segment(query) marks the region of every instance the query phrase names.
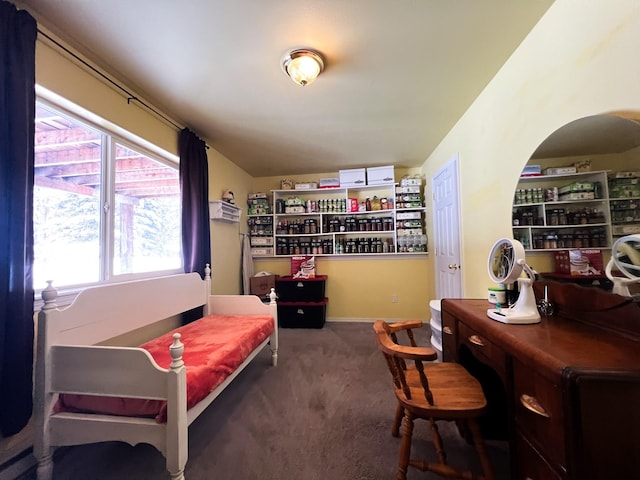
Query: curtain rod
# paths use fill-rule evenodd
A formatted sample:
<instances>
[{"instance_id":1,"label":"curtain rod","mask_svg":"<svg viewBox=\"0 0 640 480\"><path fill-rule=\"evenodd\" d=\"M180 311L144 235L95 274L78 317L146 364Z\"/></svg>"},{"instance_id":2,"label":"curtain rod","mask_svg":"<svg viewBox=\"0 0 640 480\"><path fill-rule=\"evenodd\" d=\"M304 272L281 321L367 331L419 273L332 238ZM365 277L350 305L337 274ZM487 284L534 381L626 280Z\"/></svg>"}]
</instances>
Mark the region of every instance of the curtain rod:
<instances>
[{"instance_id":1,"label":"curtain rod","mask_svg":"<svg viewBox=\"0 0 640 480\"><path fill-rule=\"evenodd\" d=\"M127 104L131 104L132 101L137 102L153 113L172 125L177 129L181 130L186 127L177 124L165 115L143 101L141 100L102 72L55 39L39 28L37 30L39 34L43 36L67 53L97 74L105 80L126 94L127 98ZM209 149L209 145L205 144L206 149Z\"/></svg>"}]
</instances>

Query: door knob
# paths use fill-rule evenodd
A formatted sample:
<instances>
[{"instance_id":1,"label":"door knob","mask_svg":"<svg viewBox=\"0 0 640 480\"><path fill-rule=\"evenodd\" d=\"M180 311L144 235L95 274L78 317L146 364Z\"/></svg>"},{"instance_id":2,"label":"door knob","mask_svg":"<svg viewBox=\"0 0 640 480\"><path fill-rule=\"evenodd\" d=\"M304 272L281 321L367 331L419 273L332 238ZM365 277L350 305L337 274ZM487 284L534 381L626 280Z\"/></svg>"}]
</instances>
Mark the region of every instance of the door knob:
<instances>
[{"instance_id":1,"label":"door knob","mask_svg":"<svg viewBox=\"0 0 640 480\"><path fill-rule=\"evenodd\" d=\"M448 268L451 269L455 270L459 268L460 267L456 264L450 264L449 263Z\"/></svg>"}]
</instances>

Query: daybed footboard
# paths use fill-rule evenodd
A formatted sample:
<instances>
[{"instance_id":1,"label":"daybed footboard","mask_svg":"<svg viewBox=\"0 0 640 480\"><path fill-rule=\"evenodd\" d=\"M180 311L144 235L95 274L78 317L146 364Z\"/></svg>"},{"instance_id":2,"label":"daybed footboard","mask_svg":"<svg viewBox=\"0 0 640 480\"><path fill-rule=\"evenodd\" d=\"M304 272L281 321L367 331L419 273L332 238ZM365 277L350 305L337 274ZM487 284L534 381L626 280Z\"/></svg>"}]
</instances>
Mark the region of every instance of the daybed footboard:
<instances>
[{"instance_id":1,"label":"daybed footboard","mask_svg":"<svg viewBox=\"0 0 640 480\"><path fill-rule=\"evenodd\" d=\"M186 465L188 444L186 405L186 371L182 358L184 348L179 335L175 335L173 344L169 347L172 359L171 367L167 369L159 367L149 353L143 349L123 347L54 345L50 347L49 362L39 367L45 371L36 372L40 378L44 377L48 385L47 393L36 396L35 417L38 432L34 444L34 453L38 461L38 479L51 479L53 473L52 446L65 446L116 440L135 445L142 442L151 444L164 455L172 478L181 479ZM166 401L167 409L167 424L159 424L152 418L128 417L87 413L64 412L54 413L56 402L60 393L67 393L105 397L139 398Z\"/></svg>"}]
</instances>

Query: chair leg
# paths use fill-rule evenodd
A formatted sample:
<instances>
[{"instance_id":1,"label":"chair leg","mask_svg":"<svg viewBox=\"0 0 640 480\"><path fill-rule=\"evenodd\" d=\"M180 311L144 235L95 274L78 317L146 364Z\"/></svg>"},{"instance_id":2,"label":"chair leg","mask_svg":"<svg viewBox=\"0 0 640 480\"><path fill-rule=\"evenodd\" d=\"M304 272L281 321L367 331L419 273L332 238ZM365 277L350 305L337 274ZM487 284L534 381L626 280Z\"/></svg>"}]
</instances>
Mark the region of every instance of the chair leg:
<instances>
[{"instance_id":1,"label":"chair leg","mask_svg":"<svg viewBox=\"0 0 640 480\"><path fill-rule=\"evenodd\" d=\"M410 461L412 437L414 425L414 416L406 410L403 423L403 433L400 450L399 465L396 480L406 480L408 466Z\"/></svg>"},{"instance_id":2,"label":"chair leg","mask_svg":"<svg viewBox=\"0 0 640 480\"><path fill-rule=\"evenodd\" d=\"M495 476L492 465L488 456L488 453L478 424L476 419L469 419L467 424L472 437L475 448L479 456L485 480L495 480Z\"/></svg>"},{"instance_id":3,"label":"chair leg","mask_svg":"<svg viewBox=\"0 0 640 480\"><path fill-rule=\"evenodd\" d=\"M404 409L399 402L396 409L394 420L394 423L392 427L392 436L397 437L401 436L399 435L400 428L404 414Z\"/></svg>"},{"instance_id":4,"label":"chair leg","mask_svg":"<svg viewBox=\"0 0 640 480\"><path fill-rule=\"evenodd\" d=\"M447 465L447 459L442 440L436 421L432 418L429 419L431 430L433 443L439 460L439 463Z\"/></svg>"}]
</instances>

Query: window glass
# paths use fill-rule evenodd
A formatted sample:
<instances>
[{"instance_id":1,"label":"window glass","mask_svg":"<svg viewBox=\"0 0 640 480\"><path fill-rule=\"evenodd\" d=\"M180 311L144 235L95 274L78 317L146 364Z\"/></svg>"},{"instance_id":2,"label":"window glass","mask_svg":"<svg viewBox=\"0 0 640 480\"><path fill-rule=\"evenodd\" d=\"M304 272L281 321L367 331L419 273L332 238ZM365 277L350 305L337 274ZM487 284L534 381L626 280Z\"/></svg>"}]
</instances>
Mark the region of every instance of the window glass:
<instances>
[{"instance_id":1,"label":"window glass","mask_svg":"<svg viewBox=\"0 0 640 480\"><path fill-rule=\"evenodd\" d=\"M100 253L101 155L103 140L102 133L39 104L36 109L35 130L34 209L34 289L43 288L48 280L55 280L56 285L71 285L96 282L100 279Z\"/></svg>"},{"instance_id":2,"label":"window glass","mask_svg":"<svg viewBox=\"0 0 640 480\"><path fill-rule=\"evenodd\" d=\"M47 280L53 280L56 287L67 287L118 279L118 275L148 275L154 272L178 272L182 267L180 222L181 208L177 164L121 138L122 132L116 139L112 134L77 116L39 101L36 107L34 201L34 289L44 289Z\"/></svg>"},{"instance_id":3,"label":"window glass","mask_svg":"<svg viewBox=\"0 0 640 480\"><path fill-rule=\"evenodd\" d=\"M180 218L180 203L178 171L120 144L116 144L115 189L114 216L115 234L113 268L114 274L137 273L178 268L181 266L180 224L174 220Z\"/></svg>"}]
</instances>

